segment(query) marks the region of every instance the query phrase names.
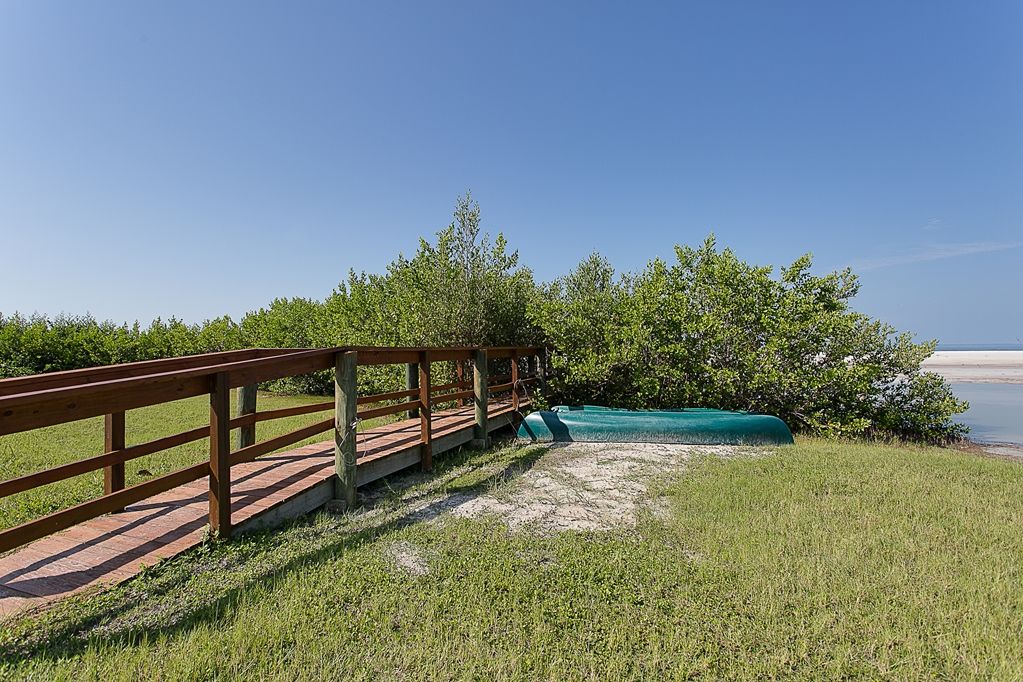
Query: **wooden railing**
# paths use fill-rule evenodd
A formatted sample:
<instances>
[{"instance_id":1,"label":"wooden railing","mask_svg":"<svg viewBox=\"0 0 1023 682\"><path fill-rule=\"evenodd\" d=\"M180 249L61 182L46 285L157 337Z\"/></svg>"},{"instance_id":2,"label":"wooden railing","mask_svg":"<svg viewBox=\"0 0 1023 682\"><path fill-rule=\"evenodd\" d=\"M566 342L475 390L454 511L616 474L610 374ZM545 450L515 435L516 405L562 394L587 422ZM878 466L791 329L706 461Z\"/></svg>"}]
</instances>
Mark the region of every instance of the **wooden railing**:
<instances>
[{"instance_id":1,"label":"wooden railing","mask_svg":"<svg viewBox=\"0 0 1023 682\"><path fill-rule=\"evenodd\" d=\"M428 471L432 466L432 407L442 403L475 404L474 442L486 444L489 395L510 393L513 408L518 411L520 395L543 376L544 352L537 348L409 348L349 347L307 350L253 349L152 361L0 380L0 436L100 416L105 417L104 453L0 482L0 498L97 470L104 469L104 495L0 532L0 553L99 515L123 510L126 506L203 477L209 477L209 523L220 537L231 536L230 469L235 466L333 429L337 480L335 497L351 507L355 503L356 437L358 421L403 413L420 420L421 466ZM130 410L202 395L210 395L210 424L131 446L126 444L125 413ZM260 383L325 370L335 371L334 400L257 412L257 387ZM209 460L125 488L125 462L204 439L209 439ZM406 389L358 396L357 368L361 366L406 364ZM308 425L260 442L256 441L256 424L270 420L330 411L334 414ZM439 362L455 363L454 381L432 385L432 369ZM510 360L510 374L491 377L487 367L502 360ZM235 415L230 414L230 390L238 389ZM520 362L526 362L526 374L520 374ZM230 432L237 431L233 449ZM472 380L465 376L471 365Z\"/></svg>"}]
</instances>

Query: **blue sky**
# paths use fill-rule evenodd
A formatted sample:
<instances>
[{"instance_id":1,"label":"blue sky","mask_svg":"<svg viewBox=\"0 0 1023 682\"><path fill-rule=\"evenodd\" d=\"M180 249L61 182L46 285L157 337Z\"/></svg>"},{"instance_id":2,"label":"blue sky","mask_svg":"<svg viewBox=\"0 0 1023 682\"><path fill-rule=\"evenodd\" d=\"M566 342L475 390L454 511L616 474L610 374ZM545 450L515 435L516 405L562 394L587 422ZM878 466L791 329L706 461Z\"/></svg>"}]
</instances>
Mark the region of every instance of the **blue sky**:
<instances>
[{"instance_id":1,"label":"blue sky","mask_svg":"<svg viewBox=\"0 0 1023 682\"><path fill-rule=\"evenodd\" d=\"M255 309L277 296L325 297L350 268L373 271L448 223L455 197L471 187L490 231L503 231L540 278L557 277L594 249L623 269L637 269L654 256L670 256L674 242L697 244L709 231L748 260L781 265L810 250L820 271L851 265L863 274L859 308L922 336L951 343L1016 341L1023 332L1023 2L976 2L426 3L0 2L0 311L91 313L119 320L175 315L192 320Z\"/></svg>"}]
</instances>

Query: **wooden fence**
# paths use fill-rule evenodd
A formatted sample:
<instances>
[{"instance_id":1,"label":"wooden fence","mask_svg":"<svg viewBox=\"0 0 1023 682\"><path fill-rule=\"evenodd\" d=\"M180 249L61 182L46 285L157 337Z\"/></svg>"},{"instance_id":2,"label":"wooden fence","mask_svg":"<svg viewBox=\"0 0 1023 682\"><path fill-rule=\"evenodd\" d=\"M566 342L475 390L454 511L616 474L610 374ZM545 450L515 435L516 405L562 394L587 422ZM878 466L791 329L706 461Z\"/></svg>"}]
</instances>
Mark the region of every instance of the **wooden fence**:
<instances>
[{"instance_id":1,"label":"wooden fence","mask_svg":"<svg viewBox=\"0 0 1023 682\"><path fill-rule=\"evenodd\" d=\"M101 496L0 532L0 553L95 517L117 511L159 493L209 476L209 525L221 537L231 536L230 467L252 460L333 429L337 483L335 497L350 506L355 503L357 423L361 420L405 413L420 420L421 465L428 470L432 465L431 407L442 403L475 404L474 441L486 443L489 395L509 393L516 411L524 386L543 378L544 351L529 347L461 348L412 348L348 347L307 350L252 349L119 365L0 380L0 436L104 415L105 419L104 453L0 482L0 498L103 468L105 485ZM210 425L128 446L125 435L125 413L129 410L202 395L210 395ZM257 386L263 382L332 369L336 378L334 400L257 412ZM208 437L209 460L125 488L125 462ZM402 364L406 366L406 389L363 396L357 394L357 367L362 366ZM256 424L273 419L332 411L331 415L306 426L260 442L256 440ZM432 367L439 362L455 363L455 381L432 385ZM489 377L488 366L504 359L510 360L510 374ZM230 413L230 390L238 389L235 414ZM232 450L231 431L238 432ZM473 377L465 377L470 365Z\"/></svg>"}]
</instances>

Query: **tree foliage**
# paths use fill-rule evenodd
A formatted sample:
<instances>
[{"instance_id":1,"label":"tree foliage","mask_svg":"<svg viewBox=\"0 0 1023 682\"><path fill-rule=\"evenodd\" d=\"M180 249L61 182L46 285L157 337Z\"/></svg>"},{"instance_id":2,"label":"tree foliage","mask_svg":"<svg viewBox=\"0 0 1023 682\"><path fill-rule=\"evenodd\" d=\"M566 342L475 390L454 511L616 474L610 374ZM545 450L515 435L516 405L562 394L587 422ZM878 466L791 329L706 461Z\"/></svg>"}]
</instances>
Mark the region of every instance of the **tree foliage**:
<instances>
[{"instance_id":1,"label":"tree foliage","mask_svg":"<svg viewBox=\"0 0 1023 682\"><path fill-rule=\"evenodd\" d=\"M421 239L416 253L410 259L401 254L388 265L384 275L351 272L323 304L323 327L328 345L446 346L513 345L537 342L539 333L527 320L526 307L534 288L531 270L519 266L518 252L509 251L506 239L500 233L493 239L482 231L479 205L468 194L457 200L452 223L437 233L435 241ZM364 380L374 389L395 385L400 368L383 367L360 372L360 383Z\"/></svg>"},{"instance_id":2,"label":"tree foliage","mask_svg":"<svg viewBox=\"0 0 1023 682\"><path fill-rule=\"evenodd\" d=\"M492 238L482 230L479 205L468 194L457 201L452 222L431 240L421 239L413 256L398 255L381 274L351 271L327 299L281 298L235 322L227 316L195 325L157 318L147 327L99 322L90 317L0 316L0 377L248 347L295 348L356 345L441 346L547 344L552 350L552 369L546 399L552 402L592 403L639 408L706 406L777 414L797 429L819 433L884 435L939 440L958 437L965 431L951 419L966 408L940 377L919 370L935 343L914 343L912 337L850 308L860 284L849 270L814 276L809 255L780 270L745 263L710 237L698 248L677 246L674 261L653 260L638 273L618 275L604 257L594 253L561 279L538 286L501 233ZM392 391L403 379L399 367L368 367L360 369L360 391ZM273 383L272 389L316 393L334 390L329 372Z\"/></svg>"},{"instance_id":3,"label":"tree foliage","mask_svg":"<svg viewBox=\"0 0 1023 682\"><path fill-rule=\"evenodd\" d=\"M751 265L738 259L730 249L718 250L713 235L698 248L676 247L674 264L655 259L637 275L617 277L607 260L595 254L562 279L548 286L531 303L529 314L554 348L551 399L573 403L596 403L641 408L704 406L777 414L796 428L820 433L886 435L940 440L959 437L964 432L951 418L967 406L954 398L948 385L937 375L921 372L920 363L933 352L934 342L915 344L911 336L850 309L850 301L860 289L856 278L849 270L817 276L810 273L811 257L803 256L775 277L772 268Z\"/></svg>"},{"instance_id":4,"label":"tree foliage","mask_svg":"<svg viewBox=\"0 0 1023 682\"><path fill-rule=\"evenodd\" d=\"M76 316L60 315L52 319L39 315L25 316L15 313L9 316L0 315L0 378L110 364L141 361L196 353L211 352L240 347L243 342L234 323L227 317L192 325L173 318L166 321L158 318L144 328L137 322L131 325L96 320L88 315Z\"/></svg>"},{"instance_id":5,"label":"tree foliage","mask_svg":"<svg viewBox=\"0 0 1023 682\"><path fill-rule=\"evenodd\" d=\"M510 345L535 340L536 332L527 322L525 309L534 287L531 271L518 265L518 253L508 250L506 239L500 234L493 240L481 231L479 206L469 194L457 201L452 224L437 233L435 243L421 239L416 253L410 258L400 255L390 263L384 275L351 274L325 302L326 326L336 345L366 343L401 346L443 346Z\"/></svg>"}]
</instances>

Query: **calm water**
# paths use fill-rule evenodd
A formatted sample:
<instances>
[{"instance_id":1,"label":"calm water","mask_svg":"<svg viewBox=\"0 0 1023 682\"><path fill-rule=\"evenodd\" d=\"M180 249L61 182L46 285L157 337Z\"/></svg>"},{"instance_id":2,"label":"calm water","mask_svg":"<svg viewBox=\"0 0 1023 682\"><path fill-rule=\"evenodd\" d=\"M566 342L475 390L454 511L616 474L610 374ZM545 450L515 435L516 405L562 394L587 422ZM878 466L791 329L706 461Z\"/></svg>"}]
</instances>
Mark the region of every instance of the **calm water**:
<instances>
[{"instance_id":1,"label":"calm water","mask_svg":"<svg viewBox=\"0 0 1023 682\"><path fill-rule=\"evenodd\" d=\"M1023 384L1014 384L953 383L952 387L956 396L970 402L970 409L959 417L959 421L971 427L970 438L975 441L983 443L1004 443L1023 444Z\"/></svg>"}]
</instances>

